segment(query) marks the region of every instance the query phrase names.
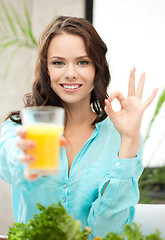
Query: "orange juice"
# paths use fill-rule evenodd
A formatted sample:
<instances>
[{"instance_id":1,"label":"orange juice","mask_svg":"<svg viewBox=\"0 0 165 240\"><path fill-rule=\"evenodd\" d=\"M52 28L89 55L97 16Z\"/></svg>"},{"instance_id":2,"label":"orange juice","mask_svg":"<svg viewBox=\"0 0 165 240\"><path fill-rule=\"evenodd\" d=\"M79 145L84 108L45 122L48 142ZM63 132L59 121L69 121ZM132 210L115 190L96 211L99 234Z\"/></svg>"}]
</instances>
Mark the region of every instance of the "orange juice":
<instances>
[{"instance_id":1,"label":"orange juice","mask_svg":"<svg viewBox=\"0 0 165 240\"><path fill-rule=\"evenodd\" d=\"M63 126L52 124L44 124L40 123L42 124L33 124L27 125L25 126L27 130L27 139L33 140L34 141L36 145L34 149L30 150L28 150L28 153L35 156L35 159L33 163L29 164L29 169L32 170L47 170L58 169L59 165L59 161L60 147L61 146L60 141L61 136L63 132Z\"/></svg>"}]
</instances>

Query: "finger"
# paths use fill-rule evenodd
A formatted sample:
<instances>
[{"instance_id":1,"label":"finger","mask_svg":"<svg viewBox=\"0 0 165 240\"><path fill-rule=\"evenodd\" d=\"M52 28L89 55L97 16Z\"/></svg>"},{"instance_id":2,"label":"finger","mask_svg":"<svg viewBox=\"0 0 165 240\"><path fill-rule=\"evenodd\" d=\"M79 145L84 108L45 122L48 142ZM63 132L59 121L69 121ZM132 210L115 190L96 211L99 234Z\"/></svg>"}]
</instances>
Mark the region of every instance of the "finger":
<instances>
[{"instance_id":1,"label":"finger","mask_svg":"<svg viewBox=\"0 0 165 240\"><path fill-rule=\"evenodd\" d=\"M17 135L22 138L26 138L27 134L27 130L22 126L21 127L17 127L16 132Z\"/></svg>"},{"instance_id":2,"label":"finger","mask_svg":"<svg viewBox=\"0 0 165 240\"><path fill-rule=\"evenodd\" d=\"M36 157L32 155L28 155L23 153L18 157L19 162L23 164L29 164L33 162L34 162L35 158Z\"/></svg>"},{"instance_id":3,"label":"finger","mask_svg":"<svg viewBox=\"0 0 165 240\"><path fill-rule=\"evenodd\" d=\"M31 174L27 168L24 172L24 176L27 180L31 181L35 181L39 176L37 173Z\"/></svg>"},{"instance_id":4,"label":"finger","mask_svg":"<svg viewBox=\"0 0 165 240\"><path fill-rule=\"evenodd\" d=\"M136 93L136 95L140 100L142 97L144 87L145 79L146 74L144 73L142 73L139 81Z\"/></svg>"},{"instance_id":5,"label":"finger","mask_svg":"<svg viewBox=\"0 0 165 240\"><path fill-rule=\"evenodd\" d=\"M144 110L151 104L155 97L157 93L158 89L159 88L155 88L150 96L144 103Z\"/></svg>"},{"instance_id":6,"label":"finger","mask_svg":"<svg viewBox=\"0 0 165 240\"><path fill-rule=\"evenodd\" d=\"M113 92L110 94L108 101L109 100L111 102L115 99L113 98L117 98L120 103L121 103L124 98L125 98L121 92L117 91Z\"/></svg>"},{"instance_id":7,"label":"finger","mask_svg":"<svg viewBox=\"0 0 165 240\"><path fill-rule=\"evenodd\" d=\"M135 96L135 68L132 68L130 72L130 75L128 89L128 96Z\"/></svg>"},{"instance_id":8,"label":"finger","mask_svg":"<svg viewBox=\"0 0 165 240\"><path fill-rule=\"evenodd\" d=\"M113 119L115 118L116 114L116 113L112 108L111 104L109 100L105 99L105 111L113 123Z\"/></svg>"},{"instance_id":9,"label":"finger","mask_svg":"<svg viewBox=\"0 0 165 240\"><path fill-rule=\"evenodd\" d=\"M23 152L27 152L25 151L30 150L34 148L36 144L35 143L34 141L30 140L28 140L20 138L16 143L16 144Z\"/></svg>"},{"instance_id":10,"label":"finger","mask_svg":"<svg viewBox=\"0 0 165 240\"><path fill-rule=\"evenodd\" d=\"M61 138L61 146L66 146L69 142L63 135Z\"/></svg>"}]
</instances>

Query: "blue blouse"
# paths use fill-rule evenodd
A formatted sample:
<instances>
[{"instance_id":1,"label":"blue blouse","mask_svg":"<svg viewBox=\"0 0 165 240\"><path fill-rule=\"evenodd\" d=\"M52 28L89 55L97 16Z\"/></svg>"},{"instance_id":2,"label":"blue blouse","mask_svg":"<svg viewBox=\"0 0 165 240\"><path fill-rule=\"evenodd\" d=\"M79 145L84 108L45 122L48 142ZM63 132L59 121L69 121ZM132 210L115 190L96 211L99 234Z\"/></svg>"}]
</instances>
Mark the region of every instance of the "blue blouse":
<instances>
[{"instance_id":1,"label":"blue blouse","mask_svg":"<svg viewBox=\"0 0 165 240\"><path fill-rule=\"evenodd\" d=\"M15 130L18 125L10 120L8 120L2 124L0 143L0 178L8 183L12 184L12 199L14 216L16 222L22 222L26 223L31 218L33 218L33 214L39 212L36 208L36 203L39 202L43 205L47 206L60 200L68 212L76 219L81 221L83 227L88 226L93 230L89 240L96 236L104 237L110 231L121 233L126 223L132 223L134 216L134 205L138 202L139 198L138 180L143 170L142 161L142 144L136 157L129 159L120 159L118 156L120 145L120 136L108 117L101 122L96 124L96 128L90 137L76 156L73 162L68 176L68 163L65 148L61 147L60 169L58 175L49 176L45 178L41 176L36 181L31 182L25 179L23 175L25 165L20 164L18 160L18 155L22 153L15 144L18 139ZM107 184L107 187L104 193L102 192Z\"/></svg>"}]
</instances>

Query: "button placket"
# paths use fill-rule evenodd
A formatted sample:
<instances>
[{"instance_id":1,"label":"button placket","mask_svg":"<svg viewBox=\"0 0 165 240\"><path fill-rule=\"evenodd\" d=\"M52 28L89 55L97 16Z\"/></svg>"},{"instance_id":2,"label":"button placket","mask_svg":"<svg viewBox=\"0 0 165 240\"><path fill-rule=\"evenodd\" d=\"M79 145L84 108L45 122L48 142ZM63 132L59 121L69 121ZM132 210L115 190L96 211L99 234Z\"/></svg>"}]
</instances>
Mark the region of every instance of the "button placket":
<instances>
[{"instance_id":1,"label":"button placket","mask_svg":"<svg viewBox=\"0 0 165 240\"><path fill-rule=\"evenodd\" d=\"M67 192L68 188L67 190L67 184L64 182L62 186L63 191L61 192L63 192L63 196L62 201L65 202L67 201Z\"/></svg>"}]
</instances>

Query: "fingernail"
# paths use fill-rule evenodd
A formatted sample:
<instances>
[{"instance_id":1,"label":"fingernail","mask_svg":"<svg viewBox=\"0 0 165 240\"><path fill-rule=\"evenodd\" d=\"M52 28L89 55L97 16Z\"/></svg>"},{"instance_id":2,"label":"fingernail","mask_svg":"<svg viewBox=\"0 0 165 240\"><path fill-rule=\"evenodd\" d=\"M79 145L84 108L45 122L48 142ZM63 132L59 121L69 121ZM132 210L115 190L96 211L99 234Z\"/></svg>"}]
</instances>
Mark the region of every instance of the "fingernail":
<instances>
[{"instance_id":1,"label":"fingernail","mask_svg":"<svg viewBox=\"0 0 165 240\"><path fill-rule=\"evenodd\" d=\"M134 73L136 70L136 68L134 66L133 69Z\"/></svg>"},{"instance_id":2,"label":"fingernail","mask_svg":"<svg viewBox=\"0 0 165 240\"><path fill-rule=\"evenodd\" d=\"M109 96L108 101L111 102L112 100L111 96L110 98Z\"/></svg>"},{"instance_id":3,"label":"fingernail","mask_svg":"<svg viewBox=\"0 0 165 240\"><path fill-rule=\"evenodd\" d=\"M32 179L33 178L37 178L38 176L38 174L34 173L36 174L31 174Z\"/></svg>"},{"instance_id":4,"label":"fingernail","mask_svg":"<svg viewBox=\"0 0 165 240\"><path fill-rule=\"evenodd\" d=\"M30 143L27 145L31 148L34 148L35 146L35 144L34 143Z\"/></svg>"},{"instance_id":5,"label":"fingernail","mask_svg":"<svg viewBox=\"0 0 165 240\"><path fill-rule=\"evenodd\" d=\"M105 105L109 104L108 103L108 100L106 98L104 101Z\"/></svg>"},{"instance_id":6,"label":"fingernail","mask_svg":"<svg viewBox=\"0 0 165 240\"><path fill-rule=\"evenodd\" d=\"M29 161L34 161L35 159L36 158L32 155L31 155L28 157Z\"/></svg>"}]
</instances>

